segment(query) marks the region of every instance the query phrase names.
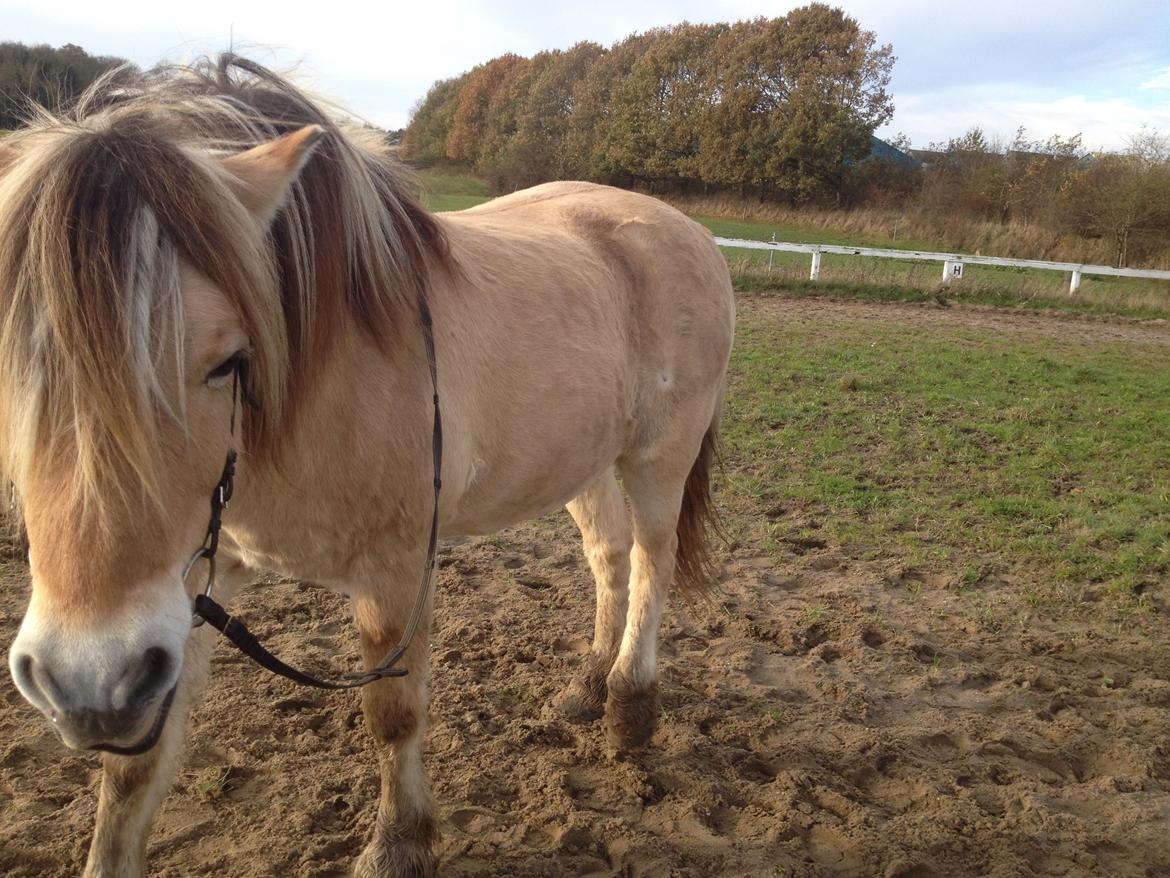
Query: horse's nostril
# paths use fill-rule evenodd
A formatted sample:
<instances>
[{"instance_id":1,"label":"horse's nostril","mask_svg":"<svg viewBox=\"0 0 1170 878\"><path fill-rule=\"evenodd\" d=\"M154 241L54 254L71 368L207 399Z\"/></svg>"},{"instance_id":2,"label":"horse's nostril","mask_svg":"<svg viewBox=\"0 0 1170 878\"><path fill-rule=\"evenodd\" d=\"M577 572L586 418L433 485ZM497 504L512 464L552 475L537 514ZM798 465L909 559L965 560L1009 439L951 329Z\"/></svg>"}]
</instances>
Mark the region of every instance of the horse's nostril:
<instances>
[{"instance_id":1,"label":"horse's nostril","mask_svg":"<svg viewBox=\"0 0 1170 878\"><path fill-rule=\"evenodd\" d=\"M37 662L31 653L22 653L14 657L11 663L12 676L19 689L30 702L39 709L51 715L55 715L67 701L44 661Z\"/></svg>"},{"instance_id":2,"label":"horse's nostril","mask_svg":"<svg viewBox=\"0 0 1170 878\"><path fill-rule=\"evenodd\" d=\"M13 662L12 668L15 681L20 689L34 691L37 689L33 675L33 661L32 656L27 653L17 656Z\"/></svg>"},{"instance_id":3,"label":"horse's nostril","mask_svg":"<svg viewBox=\"0 0 1170 878\"><path fill-rule=\"evenodd\" d=\"M151 647L144 652L139 666L132 674L132 681L127 698L128 706L139 706L160 693L169 678L171 669L171 660L169 655L162 647Z\"/></svg>"}]
</instances>

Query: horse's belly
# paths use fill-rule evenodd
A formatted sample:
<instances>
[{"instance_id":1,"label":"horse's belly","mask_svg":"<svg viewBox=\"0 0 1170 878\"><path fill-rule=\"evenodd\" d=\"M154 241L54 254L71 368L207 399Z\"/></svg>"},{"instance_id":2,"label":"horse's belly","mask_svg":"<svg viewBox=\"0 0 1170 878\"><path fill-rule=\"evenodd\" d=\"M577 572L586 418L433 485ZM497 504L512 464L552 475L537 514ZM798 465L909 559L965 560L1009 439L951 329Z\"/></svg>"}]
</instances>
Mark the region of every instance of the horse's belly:
<instances>
[{"instance_id":1,"label":"horse's belly","mask_svg":"<svg viewBox=\"0 0 1170 878\"><path fill-rule=\"evenodd\" d=\"M519 522L552 512L568 503L611 467L623 451L625 424L619 418L598 418L555 436L530 434L518 437L508 453L492 460L481 457L471 462L467 485L454 516L443 524L444 535L465 535L490 533Z\"/></svg>"}]
</instances>

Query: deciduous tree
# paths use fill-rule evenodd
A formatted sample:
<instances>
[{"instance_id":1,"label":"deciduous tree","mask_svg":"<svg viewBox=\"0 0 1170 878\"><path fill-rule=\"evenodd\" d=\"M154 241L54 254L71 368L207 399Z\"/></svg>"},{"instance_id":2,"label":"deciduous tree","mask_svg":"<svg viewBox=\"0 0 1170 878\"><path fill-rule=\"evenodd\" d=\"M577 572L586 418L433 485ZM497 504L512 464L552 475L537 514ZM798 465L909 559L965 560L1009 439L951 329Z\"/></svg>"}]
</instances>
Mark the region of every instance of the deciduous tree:
<instances>
[{"instance_id":1,"label":"deciduous tree","mask_svg":"<svg viewBox=\"0 0 1170 878\"><path fill-rule=\"evenodd\" d=\"M476 165L484 152L486 139L495 122L492 113L500 108L499 93L532 62L528 59L509 52L473 69L460 92L447 145L447 157Z\"/></svg>"},{"instance_id":2,"label":"deciduous tree","mask_svg":"<svg viewBox=\"0 0 1170 878\"><path fill-rule=\"evenodd\" d=\"M894 108L887 90L894 60L890 45L877 46L875 35L841 10L817 3L791 11L783 18L743 23L732 28L716 46L713 68L719 78L715 90L719 100L704 135L699 165L708 181L783 193L796 202L839 198L848 166L869 154L871 133L891 118Z\"/></svg>"},{"instance_id":3,"label":"deciduous tree","mask_svg":"<svg viewBox=\"0 0 1170 878\"><path fill-rule=\"evenodd\" d=\"M93 56L77 45L69 44L56 48L45 45L28 46L17 42L1 42L0 47L0 128L15 128L24 123L31 102L55 110L68 104L101 75L127 63L124 59L107 56Z\"/></svg>"},{"instance_id":4,"label":"deciduous tree","mask_svg":"<svg viewBox=\"0 0 1170 878\"><path fill-rule=\"evenodd\" d=\"M696 180L700 177L699 153L700 135L716 98L715 82L709 73L713 47L722 34L729 30L728 24L694 25L684 24L650 33L648 47L636 60L614 94L604 141L606 163L639 181Z\"/></svg>"},{"instance_id":5,"label":"deciduous tree","mask_svg":"<svg viewBox=\"0 0 1170 878\"><path fill-rule=\"evenodd\" d=\"M410 122L403 136L402 155L408 160L429 163L441 161L447 158L447 145L462 89L469 78L469 73L457 77L436 82L428 91L427 95L416 104L412 112Z\"/></svg>"}]
</instances>

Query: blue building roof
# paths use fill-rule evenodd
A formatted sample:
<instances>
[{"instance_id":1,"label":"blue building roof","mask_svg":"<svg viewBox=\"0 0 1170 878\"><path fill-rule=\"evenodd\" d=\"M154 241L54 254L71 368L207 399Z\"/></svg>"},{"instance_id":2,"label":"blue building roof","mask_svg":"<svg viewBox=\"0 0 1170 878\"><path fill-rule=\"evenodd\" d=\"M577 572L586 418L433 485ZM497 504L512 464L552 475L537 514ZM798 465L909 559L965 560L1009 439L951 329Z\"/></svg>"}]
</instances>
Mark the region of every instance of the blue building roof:
<instances>
[{"instance_id":1,"label":"blue building roof","mask_svg":"<svg viewBox=\"0 0 1170 878\"><path fill-rule=\"evenodd\" d=\"M871 152L862 162L879 159L917 169L922 167L924 163L910 155L875 136L871 136Z\"/></svg>"}]
</instances>

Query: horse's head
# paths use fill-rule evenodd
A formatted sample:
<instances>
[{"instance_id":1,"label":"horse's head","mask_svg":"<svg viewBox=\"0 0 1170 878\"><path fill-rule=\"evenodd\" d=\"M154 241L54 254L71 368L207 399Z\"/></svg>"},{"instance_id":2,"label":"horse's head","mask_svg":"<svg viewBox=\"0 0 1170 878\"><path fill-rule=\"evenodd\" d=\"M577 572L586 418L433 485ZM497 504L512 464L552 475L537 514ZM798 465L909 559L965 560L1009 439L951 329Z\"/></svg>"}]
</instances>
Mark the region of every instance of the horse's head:
<instances>
[{"instance_id":1,"label":"horse's head","mask_svg":"<svg viewBox=\"0 0 1170 878\"><path fill-rule=\"evenodd\" d=\"M181 572L207 531L210 492L220 476L226 454L279 407L290 354L267 230L322 131L314 125L225 159L173 136L174 120L116 117L103 126L43 126L0 146L0 445L4 473L20 497L30 551L32 597L10 655L10 672L23 695L51 719L71 747L126 746L157 732L179 678L192 622L191 596ZM234 382L242 373L261 408L247 416L243 436L232 436Z\"/></svg>"}]
</instances>

